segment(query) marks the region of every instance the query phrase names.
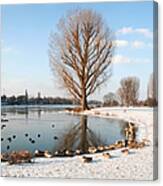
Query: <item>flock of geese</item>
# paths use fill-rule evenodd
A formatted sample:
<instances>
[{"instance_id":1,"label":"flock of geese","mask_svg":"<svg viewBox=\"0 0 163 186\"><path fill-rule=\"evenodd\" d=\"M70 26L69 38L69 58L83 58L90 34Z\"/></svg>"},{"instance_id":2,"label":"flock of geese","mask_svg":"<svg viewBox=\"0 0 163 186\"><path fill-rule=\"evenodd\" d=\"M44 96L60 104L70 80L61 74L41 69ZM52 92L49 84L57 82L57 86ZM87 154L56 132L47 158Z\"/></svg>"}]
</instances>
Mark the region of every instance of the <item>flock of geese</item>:
<instances>
[{"instance_id":1,"label":"flock of geese","mask_svg":"<svg viewBox=\"0 0 163 186\"><path fill-rule=\"evenodd\" d=\"M25 150L24 150L17 152L14 151L10 153L2 153L1 156L1 161L7 161L11 164L15 163L30 162L30 160L34 157L44 157L48 158L57 157L72 157L77 155L81 155L80 158L82 163L88 163L93 161L93 157L91 157L90 154L101 153L100 154L103 158L108 159L112 158L112 155L107 151L113 150L120 149L122 154L126 156L130 153L130 149L134 149L142 148L150 143L147 139L145 139L140 142L136 141L136 129L134 124L129 122L127 127L126 127L124 131L125 133L125 140L121 140L117 141L113 144L107 146L103 146L103 145L95 147L96 146L89 147L86 152L85 152L80 149L73 151L67 149L56 151L53 154L46 150L44 151L39 150L35 150L34 154L32 155L29 151ZM28 133L24 133L25 137L28 139L30 143L34 144L36 141L36 139L33 139ZM9 137L8 136L7 140L10 144L13 140L15 140L17 136L13 135ZM0 125L2 130L6 128L6 124ZM42 134L37 134L36 138L40 138ZM54 136L53 140L57 140L59 138L56 136ZM7 150L9 150L11 146L7 145ZM56 127L54 126L56 125L52 124L52 128ZM1 138L1 141L4 141L4 138ZM85 154L89 154L89 155L87 155Z\"/></svg>"}]
</instances>

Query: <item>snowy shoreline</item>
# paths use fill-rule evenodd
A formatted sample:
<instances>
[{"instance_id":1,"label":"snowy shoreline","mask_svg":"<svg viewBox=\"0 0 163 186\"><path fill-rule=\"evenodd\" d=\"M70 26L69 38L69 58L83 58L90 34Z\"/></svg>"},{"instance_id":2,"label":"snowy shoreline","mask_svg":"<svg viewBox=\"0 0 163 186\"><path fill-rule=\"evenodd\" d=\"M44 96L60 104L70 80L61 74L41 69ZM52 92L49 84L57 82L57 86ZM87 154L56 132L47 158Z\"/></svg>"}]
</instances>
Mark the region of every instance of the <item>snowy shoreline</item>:
<instances>
[{"instance_id":1,"label":"snowy shoreline","mask_svg":"<svg viewBox=\"0 0 163 186\"><path fill-rule=\"evenodd\" d=\"M147 146L141 149L131 149L129 155L125 156L122 154L120 150L108 151L114 157L110 159L104 159L101 153L91 155L87 155L93 157L93 161L90 163L82 163L80 160L81 156L77 156L69 158L52 158L48 159L42 158L38 158L34 160L34 163L30 164L13 165L9 165L6 163L1 163L1 176L6 177L10 176L15 177L39 177L72 178L80 178L115 179L119 179L142 180L152 180L156 177L153 166L153 151L157 151L157 137L153 137L153 111L156 112L156 109L152 110L151 108L110 108L104 107L106 108L98 108L80 113L95 116L110 118L122 119L128 121L134 122L142 130L144 130L141 137L150 140L151 142L150 146ZM153 138L155 139L153 144Z\"/></svg>"}]
</instances>

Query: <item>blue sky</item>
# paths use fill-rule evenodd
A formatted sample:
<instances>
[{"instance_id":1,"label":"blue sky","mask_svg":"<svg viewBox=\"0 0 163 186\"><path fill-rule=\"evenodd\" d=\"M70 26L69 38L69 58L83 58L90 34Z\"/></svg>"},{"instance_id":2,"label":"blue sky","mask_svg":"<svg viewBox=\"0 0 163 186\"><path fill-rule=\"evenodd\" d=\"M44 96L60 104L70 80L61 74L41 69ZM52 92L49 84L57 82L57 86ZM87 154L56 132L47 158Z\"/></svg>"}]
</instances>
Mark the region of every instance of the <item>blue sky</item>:
<instances>
[{"instance_id":1,"label":"blue sky","mask_svg":"<svg viewBox=\"0 0 163 186\"><path fill-rule=\"evenodd\" d=\"M146 98L147 85L150 75L153 71L153 5L152 0L148 2L126 3L122 2L96 3L84 3L56 4L6 5L2 6L2 53L1 57L2 61L1 68L2 76L1 85L2 93L9 95L25 93L24 92L26 88L31 96L36 96L38 91L44 96L66 96L66 92L60 88L59 84L53 76L49 65L48 54L48 38L51 31L56 31L58 20L66 15L67 11L79 8L93 9L102 15L107 25L115 34L116 49L113 61L113 74L109 81L90 98L102 99L105 94L111 91L113 92L117 90L119 86L119 82L121 78L129 76L136 76L140 78L140 98Z\"/></svg>"}]
</instances>

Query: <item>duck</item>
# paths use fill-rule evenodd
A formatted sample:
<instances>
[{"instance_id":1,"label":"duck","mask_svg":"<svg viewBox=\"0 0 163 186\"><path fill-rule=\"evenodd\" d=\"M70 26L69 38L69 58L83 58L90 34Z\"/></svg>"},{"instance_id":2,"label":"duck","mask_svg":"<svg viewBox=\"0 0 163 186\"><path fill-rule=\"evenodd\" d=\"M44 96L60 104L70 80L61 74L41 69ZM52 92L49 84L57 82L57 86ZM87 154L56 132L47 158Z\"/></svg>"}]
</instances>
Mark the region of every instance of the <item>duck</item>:
<instances>
[{"instance_id":1,"label":"duck","mask_svg":"<svg viewBox=\"0 0 163 186\"><path fill-rule=\"evenodd\" d=\"M93 158L91 157L82 156L81 161L84 163L88 163L92 162Z\"/></svg>"},{"instance_id":2,"label":"duck","mask_svg":"<svg viewBox=\"0 0 163 186\"><path fill-rule=\"evenodd\" d=\"M129 154L129 150L128 149L124 149L120 151L125 155L128 155Z\"/></svg>"},{"instance_id":3,"label":"duck","mask_svg":"<svg viewBox=\"0 0 163 186\"><path fill-rule=\"evenodd\" d=\"M106 159L110 159L111 157L110 153L103 153L102 156Z\"/></svg>"},{"instance_id":4,"label":"duck","mask_svg":"<svg viewBox=\"0 0 163 186\"><path fill-rule=\"evenodd\" d=\"M93 147L89 147L88 150L89 153L96 153L98 151L96 147L92 146Z\"/></svg>"}]
</instances>

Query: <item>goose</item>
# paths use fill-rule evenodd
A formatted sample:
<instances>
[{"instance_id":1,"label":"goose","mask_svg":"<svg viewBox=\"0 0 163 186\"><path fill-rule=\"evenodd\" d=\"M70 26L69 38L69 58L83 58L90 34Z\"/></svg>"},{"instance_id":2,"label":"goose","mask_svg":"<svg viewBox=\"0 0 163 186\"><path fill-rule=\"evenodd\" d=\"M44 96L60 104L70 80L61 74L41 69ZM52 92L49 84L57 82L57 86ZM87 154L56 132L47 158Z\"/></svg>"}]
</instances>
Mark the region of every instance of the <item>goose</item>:
<instances>
[{"instance_id":1,"label":"goose","mask_svg":"<svg viewBox=\"0 0 163 186\"><path fill-rule=\"evenodd\" d=\"M34 154L36 158L37 157L44 157L44 151L39 150L35 150Z\"/></svg>"},{"instance_id":2,"label":"goose","mask_svg":"<svg viewBox=\"0 0 163 186\"><path fill-rule=\"evenodd\" d=\"M100 151L104 151L105 149L105 147L103 146L99 146L96 148Z\"/></svg>"},{"instance_id":3,"label":"goose","mask_svg":"<svg viewBox=\"0 0 163 186\"><path fill-rule=\"evenodd\" d=\"M104 146L104 150L109 150L109 146Z\"/></svg>"},{"instance_id":4,"label":"goose","mask_svg":"<svg viewBox=\"0 0 163 186\"><path fill-rule=\"evenodd\" d=\"M149 146L151 143L151 141L145 138L142 140L144 142L146 146Z\"/></svg>"},{"instance_id":5,"label":"goose","mask_svg":"<svg viewBox=\"0 0 163 186\"><path fill-rule=\"evenodd\" d=\"M73 156L73 152L69 150L66 150L65 153L66 156L68 156L72 157Z\"/></svg>"},{"instance_id":6,"label":"goose","mask_svg":"<svg viewBox=\"0 0 163 186\"><path fill-rule=\"evenodd\" d=\"M76 149L75 153L76 155L80 155L83 154L82 150L78 149Z\"/></svg>"},{"instance_id":7,"label":"goose","mask_svg":"<svg viewBox=\"0 0 163 186\"><path fill-rule=\"evenodd\" d=\"M133 148L137 148L138 146L138 145L137 141L133 140L129 140L128 142L128 146L131 150Z\"/></svg>"},{"instance_id":8,"label":"goose","mask_svg":"<svg viewBox=\"0 0 163 186\"><path fill-rule=\"evenodd\" d=\"M59 154L59 151L55 151L54 154L56 156L60 155Z\"/></svg>"},{"instance_id":9,"label":"goose","mask_svg":"<svg viewBox=\"0 0 163 186\"><path fill-rule=\"evenodd\" d=\"M110 159L111 157L110 153L104 153L102 154L105 159Z\"/></svg>"},{"instance_id":10,"label":"goose","mask_svg":"<svg viewBox=\"0 0 163 186\"><path fill-rule=\"evenodd\" d=\"M124 149L120 151L125 155L128 155L129 154L129 150L128 149Z\"/></svg>"},{"instance_id":11,"label":"goose","mask_svg":"<svg viewBox=\"0 0 163 186\"><path fill-rule=\"evenodd\" d=\"M88 150L89 153L96 153L98 151L96 147L92 146L93 147L89 147Z\"/></svg>"},{"instance_id":12,"label":"goose","mask_svg":"<svg viewBox=\"0 0 163 186\"><path fill-rule=\"evenodd\" d=\"M145 147L145 142L141 142L137 144L137 148L141 148Z\"/></svg>"},{"instance_id":13,"label":"goose","mask_svg":"<svg viewBox=\"0 0 163 186\"><path fill-rule=\"evenodd\" d=\"M44 152L44 156L47 158L51 158L52 156L52 154L46 150Z\"/></svg>"},{"instance_id":14,"label":"goose","mask_svg":"<svg viewBox=\"0 0 163 186\"><path fill-rule=\"evenodd\" d=\"M116 148L115 144L110 145L108 146L108 150L115 150Z\"/></svg>"},{"instance_id":15,"label":"goose","mask_svg":"<svg viewBox=\"0 0 163 186\"><path fill-rule=\"evenodd\" d=\"M91 157L82 156L81 161L84 163L88 163L92 162L93 158Z\"/></svg>"},{"instance_id":16,"label":"goose","mask_svg":"<svg viewBox=\"0 0 163 186\"><path fill-rule=\"evenodd\" d=\"M115 146L117 148L121 148L125 146L123 145L125 145L123 141L116 141Z\"/></svg>"},{"instance_id":17,"label":"goose","mask_svg":"<svg viewBox=\"0 0 163 186\"><path fill-rule=\"evenodd\" d=\"M0 155L1 159L1 162L5 162L8 161L9 157L9 154L7 153L3 153Z\"/></svg>"}]
</instances>

